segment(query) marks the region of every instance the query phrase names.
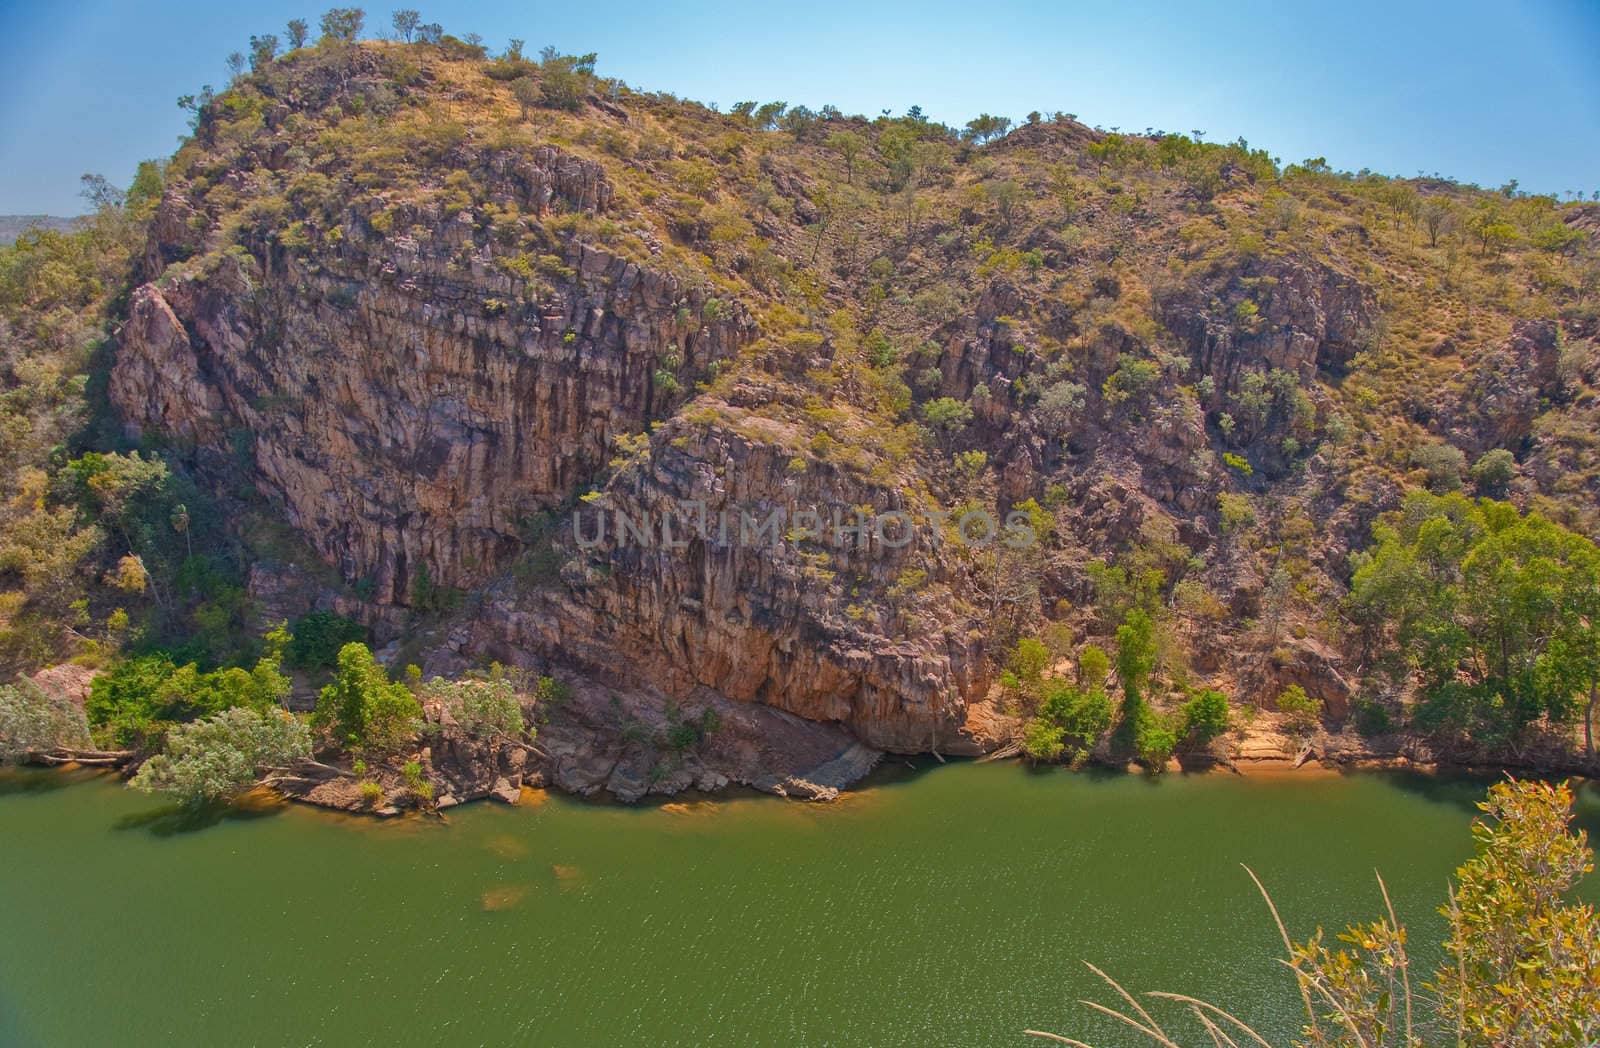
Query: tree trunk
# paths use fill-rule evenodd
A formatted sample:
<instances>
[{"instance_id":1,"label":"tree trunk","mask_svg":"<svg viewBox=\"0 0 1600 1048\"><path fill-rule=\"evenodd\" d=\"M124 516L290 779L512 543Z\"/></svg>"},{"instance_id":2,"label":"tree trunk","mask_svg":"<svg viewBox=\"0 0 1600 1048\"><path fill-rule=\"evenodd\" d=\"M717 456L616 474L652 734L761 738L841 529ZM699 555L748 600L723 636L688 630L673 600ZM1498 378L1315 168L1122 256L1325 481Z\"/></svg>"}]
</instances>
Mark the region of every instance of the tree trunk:
<instances>
[{"instance_id":1,"label":"tree trunk","mask_svg":"<svg viewBox=\"0 0 1600 1048\"><path fill-rule=\"evenodd\" d=\"M1600 682L1591 679L1585 717L1585 744L1587 760L1592 763L1595 759L1595 751L1593 735L1593 727L1594 717L1597 701L1597 690L1600 690Z\"/></svg>"}]
</instances>

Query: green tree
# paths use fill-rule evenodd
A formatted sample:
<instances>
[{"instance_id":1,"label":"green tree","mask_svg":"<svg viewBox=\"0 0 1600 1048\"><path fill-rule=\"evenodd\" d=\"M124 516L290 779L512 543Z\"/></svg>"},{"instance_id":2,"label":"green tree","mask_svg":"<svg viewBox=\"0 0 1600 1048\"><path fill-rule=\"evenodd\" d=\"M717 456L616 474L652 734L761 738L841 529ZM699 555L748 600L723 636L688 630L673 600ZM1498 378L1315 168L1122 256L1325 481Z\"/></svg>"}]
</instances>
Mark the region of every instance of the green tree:
<instances>
[{"instance_id":1,"label":"green tree","mask_svg":"<svg viewBox=\"0 0 1600 1048\"><path fill-rule=\"evenodd\" d=\"M1484 500L1474 503L1457 494L1440 497L1413 492L1400 510L1374 526L1375 544L1356 558L1350 609L1366 631L1368 643L1384 652L1394 673L1418 675L1422 700L1414 719L1441 738L1493 752L1522 744L1541 724L1560 738L1588 688L1585 638L1590 636L1594 543L1534 513L1523 516L1510 504Z\"/></svg>"},{"instance_id":2,"label":"green tree","mask_svg":"<svg viewBox=\"0 0 1600 1048\"><path fill-rule=\"evenodd\" d=\"M1020 744L1023 754L1033 761L1043 763L1057 761L1064 752L1064 729L1047 718L1041 716L1030 719L1024 728L1024 735Z\"/></svg>"},{"instance_id":3,"label":"green tree","mask_svg":"<svg viewBox=\"0 0 1600 1048\"><path fill-rule=\"evenodd\" d=\"M1600 920L1591 906L1568 901L1572 890L1593 865L1585 834L1569 832L1573 797L1567 784L1497 782L1480 808L1491 818L1474 822L1477 856L1456 870L1456 886L1444 911L1450 923L1446 962L1441 964L1433 982L1442 1002L1440 1021L1456 1029L1460 1043L1485 1048L1552 1048L1595 1044L1600 1037Z\"/></svg>"},{"instance_id":4,"label":"green tree","mask_svg":"<svg viewBox=\"0 0 1600 1048\"><path fill-rule=\"evenodd\" d=\"M1193 746L1204 746L1228 730L1231 719L1231 711L1226 695L1219 691L1207 689L1197 693L1182 705L1180 712L1184 739Z\"/></svg>"},{"instance_id":5,"label":"green tree","mask_svg":"<svg viewBox=\"0 0 1600 1048\"><path fill-rule=\"evenodd\" d=\"M1050 661L1050 656L1045 644L1036 638L1026 637L1019 640L1008 661L1008 666L1024 684L1038 684Z\"/></svg>"},{"instance_id":6,"label":"green tree","mask_svg":"<svg viewBox=\"0 0 1600 1048\"><path fill-rule=\"evenodd\" d=\"M1124 709L1127 710L1141 701L1144 688L1155 665L1157 654L1153 623L1149 615L1141 608L1134 608L1128 611L1122 625L1116 630L1116 670L1124 691Z\"/></svg>"},{"instance_id":7,"label":"green tree","mask_svg":"<svg viewBox=\"0 0 1600 1048\"><path fill-rule=\"evenodd\" d=\"M1479 493L1486 496L1496 498L1503 497L1507 488L1516 475L1517 469L1516 460L1510 451L1497 448L1489 451L1479 458L1472 468L1471 473Z\"/></svg>"},{"instance_id":8,"label":"green tree","mask_svg":"<svg viewBox=\"0 0 1600 1048\"><path fill-rule=\"evenodd\" d=\"M367 629L359 623L333 612L311 612L295 621L292 628L292 637L285 649L285 659L290 666L303 669L315 669L334 666L340 650L347 644L353 642L366 642Z\"/></svg>"},{"instance_id":9,"label":"green tree","mask_svg":"<svg viewBox=\"0 0 1600 1048\"><path fill-rule=\"evenodd\" d=\"M377 753L395 752L415 738L421 722L421 709L416 699L404 684L392 683L364 643L351 642L340 649L334 681L322 689L313 723L315 727L328 729L340 743L352 750Z\"/></svg>"},{"instance_id":10,"label":"green tree","mask_svg":"<svg viewBox=\"0 0 1600 1048\"><path fill-rule=\"evenodd\" d=\"M839 131L829 136L826 142L827 146L839 155L846 165L847 183L853 183L853 174L856 161L866 144L859 134L850 131Z\"/></svg>"},{"instance_id":11,"label":"green tree","mask_svg":"<svg viewBox=\"0 0 1600 1048\"><path fill-rule=\"evenodd\" d=\"M1103 691L1110 669L1110 661L1105 651L1097 645L1090 644L1085 646L1078 658L1077 673L1077 682L1080 688Z\"/></svg>"},{"instance_id":12,"label":"green tree","mask_svg":"<svg viewBox=\"0 0 1600 1048\"><path fill-rule=\"evenodd\" d=\"M263 769L291 764L311 756L310 734L306 726L284 710L259 711L237 707L192 724L176 726L167 735L165 751L146 760L130 783L137 789L174 795L187 805L198 806L226 798L253 785Z\"/></svg>"},{"instance_id":13,"label":"green tree","mask_svg":"<svg viewBox=\"0 0 1600 1048\"><path fill-rule=\"evenodd\" d=\"M1003 135L1011 126L1010 118L995 116L985 113L967 122L964 137L980 145L984 144L996 137Z\"/></svg>"},{"instance_id":14,"label":"green tree","mask_svg":"<svg viewBox=\"0 0 1600 1048\"><path fill-rule=\"evenodd\" d=\"M1465 454L1454 446L1440 442L1427 442L1415 448L1412 453L1412 462L1426 472L1428 488L1436 494L1442 494L1460 489L1462 485L1462 476L1466 468Z\"/></svg>"},{"instance_id":15,"label":"green tree","mask_svg":"<svg viewBox=\"0 0 1600 1048\"><path fill-rule=\"evenodd\" d=\"M1291 684L1280 693L1275 704L1279 712L1285 715L1289 728L1298 733L1308 733L1314 730L1319 722L1323 703L1307 694L1301 685Z\"/></svg>"},{"instance_id":16,"label":"green tree","mask_svg":"<svg viewBox=\"0 0 1600 1048\"><path fill-rule=\"evenodd\" d=\"M515 674L496 663L488 673L455 681L434 678L419 687L419 696L425 708L437 710L440 725L452 725L473 738L520 738L524 732L523 691Z\"/></svg>"},{"instance_id":17,"label":"green tree","mask_svg":"<svg viewBox=\"0 0 1600 1048\"><path fill-rule=\"evenodd\" d=\"M249 42L249 59L252 72L261 72L271 65L277 54L279 43L278 37L274 34L265 34L259 37L251 35Z\"/></svg>"},{"instance_id":18,"label":"green tree","mask_svg":"<svg viewBox=\"0 0 1600 1048\"><path fill-rule=\"evenodd\" d=\"M0 764L19 761L31 753L47 752L58 749L87 749L91 744L84 710L69 699L49 692L23 676L14 684L0 685Z\"/></svg>"},{"instance_id":19,"label":"green tree","mask_svg":"<svg viewBox=\"0 0 1600 1048\"><path fill-rule=\"evenodd\" d=\"M1422 205L1420 213L1422 223L1429 236L1430 247L1438 247L1438 238L1452 227L1454 220L1454 213L1447 200L1437 198L1432 198Z\"/></svg>"},{"instance_id":20,"label":"green tree","mask_svg":"<svg viewBox=\"0 0 1600 1048\"><path fill-rule=\"evenodd\" d=\"M360 35L364 25L365 13L363 9L356 7L337 7L331 9L321 17L320 26L324 39L346 43L356 40Z\"/></svg>"},{"instance_id":21,"label":"green tree","mask_svg":"<svg viewBox=\"0 0 1600 1048\"><path fill-rule=\"evenodd\" d=\"M923 405L923 417L944 439L971 423L973 416L972 408L965 403L950 397L940 397Z\"/></svg>"},{"instance_id":22,"label":"green tree","mask_svg":"<svg viewBox=\"0 0 1600 1048\"><path fill-rule=\"evenodd\" d=\"M525 121L529 119L532 111L543 103L545 98L544 93L537 82L532 77L524 76L511 81L511 92L521 108L521 118Z\"/></svg>"},{"instance_id":23,"label":"green tree","mask_svg":"<svg viewBox=\"0 0 1600 1048\"><path fill-rule=\"evenodd\" d=\"M309 28L306 20L297 18L289 21L286 28L286 33L290 51L304 47L309 37Z\"/></svg>"},{"instance_id":24,"label":"green tree","mask_svg":"<svg viewBox=\"0 0 1600 1048\"><path fill-rule=\"evenodd\" d=\"M392 24L395 31L405 42L411 42L420 24L420 13L414 9L401 9L392 12Z\"/></svg>"},{"instance_id":25,"label":"green tree","mask_svg":"<svg viewBox=\"0 0 1600 1048\"><path fill-rule=\"evenodd\" d=\"M544 104L554 108L577 111L588 96L593 79L597 56L592 53L580 56L562 55L547 46L541 51L540 70Z\"/></svg>"}]
</instances>

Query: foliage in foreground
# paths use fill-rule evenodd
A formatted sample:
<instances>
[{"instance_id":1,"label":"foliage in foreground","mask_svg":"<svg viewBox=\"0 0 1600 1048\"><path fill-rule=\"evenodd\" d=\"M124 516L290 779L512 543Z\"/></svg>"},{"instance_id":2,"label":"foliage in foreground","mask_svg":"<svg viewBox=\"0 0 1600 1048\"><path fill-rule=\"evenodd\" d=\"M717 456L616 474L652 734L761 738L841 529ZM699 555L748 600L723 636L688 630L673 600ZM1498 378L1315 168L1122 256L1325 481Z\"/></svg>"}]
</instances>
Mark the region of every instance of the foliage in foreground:
<instances>
[{"instance_id":1,"label":"foliage in foreground","mask_svg":"<svg viewBox=\"0 0 1600 1048\"><path fill-rule=\"evenodd\" d=\"M1569 829L1573 796L1567 784L1508 781L1494 786L1480 808L1490 817L1473 822L1476 856L1458 869L1443 912L1450 924L1445 959L1420 994L1413 986L1405 927L1398 922L1380 877L1387 914L1375 922L1349 926L1339 938L1345 946L1326 947L1321 928L1303 944L1292 941L1263 887L1262 891L1278 925L1306 1014L1306 1023L1295 1044L1312 1048L1371 1048L1457 1045L1461 1048L1587 1048L1600 1040L1600 917L1591 905L1569 901L1571 892L1594 865L1584 832ZM1184 1006L1212 1046L1252 1043L1271 1048L1268 1041L1235 1016L1214 1005L1181 994L1154 992L1144 996ZM1143 1005L1111 978L1094 969L1117 992L1127 1011L1088 1001L1082 1003L1133 1028L1156 1045L1179 1048L1178 1036L1165 1030ZM1030 1029L1030 1035L1081 1047L1083 1042Z\"/></svg>"}]
</instances>

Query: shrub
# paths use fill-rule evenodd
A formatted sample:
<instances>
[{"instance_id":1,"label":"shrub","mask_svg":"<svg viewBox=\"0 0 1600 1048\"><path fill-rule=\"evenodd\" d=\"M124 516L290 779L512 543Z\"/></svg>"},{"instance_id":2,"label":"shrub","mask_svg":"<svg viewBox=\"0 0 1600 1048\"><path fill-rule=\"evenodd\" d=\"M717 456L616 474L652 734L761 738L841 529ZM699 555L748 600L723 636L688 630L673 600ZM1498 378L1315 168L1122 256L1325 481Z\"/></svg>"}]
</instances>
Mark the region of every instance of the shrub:
<instances>
[{"instance_id":1,"label":"shrub","mask_svg":"<svg viewBox=\"0 0 1600 1048\"><path fill-rule=\"evenodd\" d=\"M425 777L422 765L417 761L409 761L402 767L402 773L407 789L414 798L424 802L431 801L433 797L433 786Z\"/></svg>"},{"instance_id":2,"label":"shrub","mask_svg":"<svg viewBox=\"0 0 1600 1048\"><path fill-rule=\"evenodd\" d=\"M1176 749L1178 738L1168 718L1141 703L1138 708L1134 723L1134 749L1137 760L1152 774L1160 774Z\"/></svg>"},{"instance_id":3,"label":"shrub","mask_svg":"<svg viewBox=\"0 0 1600 1048\"><path fill-rule=\"evenodd\" d=\"M1243 495L1224 492L1218 495L1218 507L1221 527L1224 533L1231 533L1248 526L1254 522L1253 509L1249 499Z\"/></svg>"},{"instance_id":4,"label":"shrub","mask_svg":"<svg viewBox=\"0 0 1600 1048\"><path fill-rule=\"evenodd\" d=\"M1029 721L1025 727L1021 747L1023 752L1029 759L1039 762L1052 762L1060 758L1065 748L1063 740L1065 733L1064 729L1045 716L1037 716Z\"/></svg>"},{"instance_id":5,"label":"shrub","mask_svg":"<svg viewBox=\"0 0 1600 1048\"><path fill-rule=\"evenodd\" d=\"M1103 690L1110 668L1110 659L1104 650L1096 645L1090 644L1085 646L1079 656L1077 670L1077 681L1080 687L1092 690Z\"/></svg>"},{"instance_id":6,"label":"shrub","mask_svg":"<svg viewBox=\"0 0 1600 1048\"><path fill-rule=\"evenodd\" d=\"M382 753L396 751L414 738L420 725L421 711L416 699L404 685L390 682L366 645L355 642L344 645L338 655L334 681L322 689L313 723L319 728L327 728L341 744L353 750Z\"/></svg>"},{"instance_id":7,"label":"shrub","mask_svg":"<svg viewBox=\"0 0 1600 1048\"><path fill-rule=\"evenodd\" d=\"M1385 734L1393 729L1393 719L1387 707L1377 700L1359 695L1352 704L1355 725L1359 733L1367 737Z\"/></svg>"},{"instance_id":8,"label":"shrub","mask_svg":"<svg viewBox=\"0 0 1600 1048\"><path fill-rule=\"evenodd\" d=\"M165 752L146 760L130 783L141 790L171 794L192 807L226 798L253 785L263 768L288 764L311 755L310 735L305 725L283 710L256 711L237 707L192 724L175 726L167 735Z\"/></svg>"},{"instance_id":9,"label":"shrub","mask_svg":"<svg viewBox=\"0 0 1600 1048\"><path fill-rule=\"evenodd\" d=\"M239 706L264 712L280 704L288 694L288 682L280 673L276 653L270 651L249 671L235 667L201 673L193 662L177 667L169 656L160 653L145 655L123 661L93 681L86 704L89 723L104 742L119 746L142 745L160 735L169 725L211 715Z\"/></svg>"},{"instance_id":10,"label":"shrub","mask_svg":"<svg viewBox=\"0 0 1600 1048\"><path fill-rule=\"evenodd\" d=\"M1471 473L1479 493L1489 497L1501 497L1516 474L1517 468L1516 460L1510 451L1497 448L1487 452L1473 465Z\"/></svg>"},{"instance_id":11,"label":"shrub","mask_svg":"<svg viewBox=\"0 0 1600 1048\"><path fill-rule=\"evenodd\" d=\"M1040 640L1030 637L1019 640L1008 661L1008 666L1023 684L1038 684L1043 672L1049 664L1050 658L1048 650Z\"/></svg>"},{"instance_id":12,"label":"shrub","mask_svg":"<svg viewBox=\"0 0 1600 1048\"><path fill-rule=\"evenodd\" d=\"M1145 358L1124 354L1118 358L1118 368L1103 382L1102 393L1107 403L1113 405L1142 396L1152 388L1160 378L1160 367L1155 361Z\"/></svg>"},{"instance_id":13,"label":"shrub","mask_svg":"<svg viewBox=\"0 0 1600 1048\"><path fill-rule=\"evenodd\" d=\"M965 403L950 397L940 397L925 404L923 408L923 418L941 434L950 434L969 425L973 417L972 408Z\"/></svg>"},{"instance_id":14,"label":"shrub","mask_svg":"<svg viewBox=\"0 0 1600 1048\"><path fill-rule=\"evenodd\" d=\"M1226 696L1220 691L1207 689L1197 693L1181 707L1180 716L1186 741L1194 745L1203 746L1227 731L1231 720L1231 710Z\"/></svg>"},{"instance_id":15,"label":"shrub","mask_svg":"<svg viewBox=\"0 0 1600 1048\"><path fill-rule=\"evenodd\" d=\"M1412 462L1427 474L1427 485L1436 495L1460 489L1466 464L1465 455L1461 450L1451 445L1438 442L1430 442L1415 448L1412 453Z\"/></svg>"},{"instance_id":16,"label":"shrub","mask_svg":"<svg viewBox=\"0 0 1600 1048\"><path fill-rule=\"evenodd\" d=\"M462 731L473 738L520 737L525 729L521 696L513 675L495 663L487 675L451 681L436 677L421 687L421 699L438 706L442 720L446 717Z\"/></svg>"},{"instance_id":17,"label":"shrub","mask_svg":"<svg viewBox=\"0 0 1600 1048\"><path fill-rule=\"evenodd\" d=\"M1286 716L1287 725L1297 733L1308 733L1316 728L1319 722L1322 710L1322 702L1308 695L1302 686L1296 684L1288 686L1278 697L1275 704L1278 711Z\"/></svg>"},{"instance_id":18,"label":"shrub","mask_svg":"<svg viewBox=\"0 0 1600 1048\"><path fill-rule=\"evenodd\" d=\"M59 748L87 748L90 744L88 727L83 710L70 700L47 691L26 678L19 678L15 685L0 685L0 763L18 760L32 752L46 752Z\"/></svg>"}]
</instances>

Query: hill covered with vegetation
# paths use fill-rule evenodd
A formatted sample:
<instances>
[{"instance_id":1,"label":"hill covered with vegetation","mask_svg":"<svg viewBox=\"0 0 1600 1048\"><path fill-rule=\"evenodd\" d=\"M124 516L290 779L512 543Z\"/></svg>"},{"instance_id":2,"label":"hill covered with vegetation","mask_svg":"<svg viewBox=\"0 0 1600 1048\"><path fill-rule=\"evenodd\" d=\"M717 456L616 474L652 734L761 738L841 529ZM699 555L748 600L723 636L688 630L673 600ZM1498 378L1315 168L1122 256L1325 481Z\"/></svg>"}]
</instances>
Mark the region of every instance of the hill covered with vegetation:
<instances>
[{"instance_id":1,"label":"hill covered with vegetation","mask_svg":"<svg viewBox=\"0 0 1600 1048\"><path fill-rule=\"evenodd\" d=\"M408 19L392 41L359 41L361 18L353 10L253 43L225 91L188 97L194 134L168 163L146 165L126 196L97 185L99 214L78 233L30 232L0 256L8 504L0 521L0 660L11 673L69 659L108 670L88 708L103 745L159 748L168 724L288 699L291 683L228 692L210 675L280 665L287 639L259 640L276 622L386 647L385 660L453 678L493 659L575 684L578 696L549 711L554 782L629 795L759 776L801 750L812 768L853 739L875 750L985 752L1017 742L1035 759L1138 761L1158 771L1173 753L1231 758L1249 733L1345 752L1571 765L1586 760L1582 729L1600 677L1600 506L1599 205L1433 179L1395 179L1176 133L1099 130L1059 111L945 127L913 111L870 118L776 101L715 109L599 76L594 56L500 54ZM783 510L780 542L756 549L717 528ZM335 643L306 669L305 689L342 658Z\"/></svg>"}]
</instances>

